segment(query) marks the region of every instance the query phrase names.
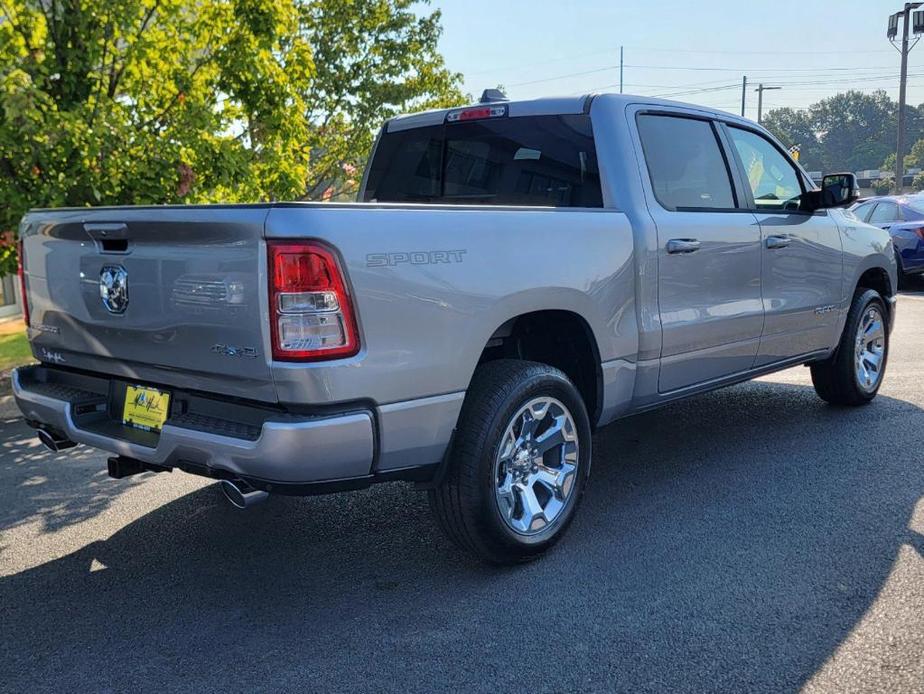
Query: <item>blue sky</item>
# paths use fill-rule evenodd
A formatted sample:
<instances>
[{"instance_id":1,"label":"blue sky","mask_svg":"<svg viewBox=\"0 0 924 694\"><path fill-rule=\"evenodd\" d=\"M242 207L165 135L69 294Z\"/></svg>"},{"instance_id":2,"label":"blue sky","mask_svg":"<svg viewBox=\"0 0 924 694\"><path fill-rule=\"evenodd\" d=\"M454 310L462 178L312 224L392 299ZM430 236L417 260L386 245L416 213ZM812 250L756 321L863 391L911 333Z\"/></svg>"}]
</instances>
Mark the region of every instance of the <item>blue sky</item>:
<instances>
[{"instance_id":1,"label":"blue sky","mask_svg":"<svg viewBox=\"0 0 924 694\"><path fill-rule=\"evenodd\" d=\"M465 89L477 97L483 88L504 84L511 99L618 89L619 45L625 46L625 92L648 95L669 95L674 98L740 112L741 78L746 74L750 82L783 86L782 90L765 92L764 109L779 106L803 107L849 87L869 91L882 87L897 100L900 56L886 38L887 16L904 5L896 0L758 0L735 2L727 0L659 0L646 2L627 0L432 0L432 6L442 10L444 31L440 45L449 67L465 74ZM924 103L924 47L923 43L912 52L909 64L909 103ZM749 89L747 116L756 117L757 94Z\"/></svg>"}]
</instances>

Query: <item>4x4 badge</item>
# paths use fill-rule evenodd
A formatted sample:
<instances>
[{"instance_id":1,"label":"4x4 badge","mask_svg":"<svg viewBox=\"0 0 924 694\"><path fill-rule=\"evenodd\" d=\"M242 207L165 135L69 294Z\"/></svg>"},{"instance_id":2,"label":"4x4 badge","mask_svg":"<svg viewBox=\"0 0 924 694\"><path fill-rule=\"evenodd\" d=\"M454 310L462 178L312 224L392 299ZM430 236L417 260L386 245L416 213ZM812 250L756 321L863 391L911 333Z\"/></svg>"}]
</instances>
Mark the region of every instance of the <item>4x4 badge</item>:
<instances>
[{"instance_id":1,"label":"4x4 badge","mask_svg":"<svg viewBox=\"0 0 924 694\"><path fill-rule=\"evenodd\" d=\"M104 306L110 313L117 314L124 313L128 305L129 301L126 270L120 266L104 266L101 271L99 285L101 298Z\"/></svg>"}]
</instances>

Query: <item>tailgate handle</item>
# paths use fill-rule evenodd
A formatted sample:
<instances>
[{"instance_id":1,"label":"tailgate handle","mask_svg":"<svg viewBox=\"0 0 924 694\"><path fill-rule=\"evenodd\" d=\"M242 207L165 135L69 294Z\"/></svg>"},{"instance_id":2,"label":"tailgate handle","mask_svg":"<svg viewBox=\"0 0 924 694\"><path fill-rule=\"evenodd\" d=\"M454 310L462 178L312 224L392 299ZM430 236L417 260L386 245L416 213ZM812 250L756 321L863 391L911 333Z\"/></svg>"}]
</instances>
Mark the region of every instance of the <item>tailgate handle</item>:
<instances>
[{"instance_id":1,"label":"tailgate handle","mask_svg":"<svg viewBox=\"0 0 924 694\"><path fill-rule=\"evenodd\" d=\"M126 223L84 223L84 229L94 241L101 253L128 253L128 229Z\"/></svg>"}]
</instances>

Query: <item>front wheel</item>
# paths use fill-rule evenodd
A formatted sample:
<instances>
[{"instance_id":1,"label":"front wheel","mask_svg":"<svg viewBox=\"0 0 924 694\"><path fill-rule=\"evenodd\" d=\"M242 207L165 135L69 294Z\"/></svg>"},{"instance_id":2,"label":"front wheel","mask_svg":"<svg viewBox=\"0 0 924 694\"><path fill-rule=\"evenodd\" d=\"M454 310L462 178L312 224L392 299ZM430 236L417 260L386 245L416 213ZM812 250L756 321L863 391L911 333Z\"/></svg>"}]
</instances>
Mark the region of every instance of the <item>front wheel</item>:
<instances>
[{"instance_id":1,"label":"front wheel","mask_svg":"<svg viewBox=\"0 0 924 694\"><path fill-rule=\"evenodd\" d=\"M464 403L443 483L430 492L430 504L442 529L456 545L493 564L513 564L535 559L558 541L570 523L582 496L591 461L590 425L583 400L572 382L559 370L543 364L514 360L497 360L478 367Z\"/></svg>"},{"instance_id":2,"label":"front wheel","mask_svg":"<svg viewBox=\"0 0 924 694\"><path fill-rule=\"evenodd\" d=\"M888 316L884 301L876 291L860 289L854 296L841 339L835 354L827 360L811 365L812 380L817 393L826 402L837 405L857 406L869 403L874 399L882 383L887 362L889 343Z\"/></svg>"}]
</instances>

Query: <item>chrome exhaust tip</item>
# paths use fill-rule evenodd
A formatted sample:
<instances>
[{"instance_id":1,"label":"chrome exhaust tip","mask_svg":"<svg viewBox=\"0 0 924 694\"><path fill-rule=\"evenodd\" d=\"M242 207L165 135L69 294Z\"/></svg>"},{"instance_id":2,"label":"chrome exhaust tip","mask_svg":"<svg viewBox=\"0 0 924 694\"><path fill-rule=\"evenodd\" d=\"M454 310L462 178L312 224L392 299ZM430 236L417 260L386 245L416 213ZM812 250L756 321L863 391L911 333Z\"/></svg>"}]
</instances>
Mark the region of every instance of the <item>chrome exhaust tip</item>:
<instances>
[{"instance_id":1,"label":"chrome exhaust tip","mask_svg":"<svg viewBox=\"0 0 924 694\"><path fill-rule=\"evenodd\" d=\"M245 482L241 480L220 480L221 490L228 501L235 507L240 509L244 509L262 502L266 500L269 496L268 492L255 489Z\"/></svg>"},{"instance_id":2,"label":"chrome exhaust tip","mask_svg":"<svg viewBox=\"0 0 924 694\"><path fill-rule=\"evenodd\" d=\"M47 429L37 429L37 436L42 444L52 452L59 452L77 445L75 442L68 439Z\"/></svg>"}]
</instances>

